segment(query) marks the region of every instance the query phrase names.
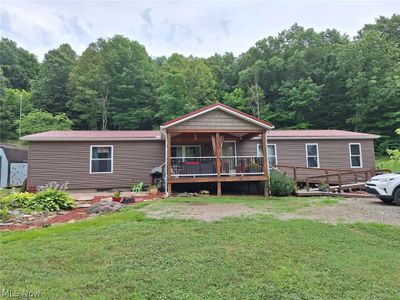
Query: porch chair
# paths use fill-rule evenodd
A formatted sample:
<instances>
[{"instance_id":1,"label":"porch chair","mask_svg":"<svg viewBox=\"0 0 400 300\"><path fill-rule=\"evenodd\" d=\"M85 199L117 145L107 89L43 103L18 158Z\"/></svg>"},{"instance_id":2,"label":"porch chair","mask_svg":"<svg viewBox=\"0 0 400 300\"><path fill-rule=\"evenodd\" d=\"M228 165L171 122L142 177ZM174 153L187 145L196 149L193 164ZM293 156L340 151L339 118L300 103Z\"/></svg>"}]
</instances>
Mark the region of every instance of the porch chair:
<instances>
[{"instance_id":1,"label":"porch chair","mask_svg":"<svg viewBox=\"0 0 400 300\"><path fill-rule=\"evenodd\" d=\"M141 192L143 189L144 184L145 183L141 182L137 184L135 184L132 188L132 192Z\"/></svg>"}]
</instances>

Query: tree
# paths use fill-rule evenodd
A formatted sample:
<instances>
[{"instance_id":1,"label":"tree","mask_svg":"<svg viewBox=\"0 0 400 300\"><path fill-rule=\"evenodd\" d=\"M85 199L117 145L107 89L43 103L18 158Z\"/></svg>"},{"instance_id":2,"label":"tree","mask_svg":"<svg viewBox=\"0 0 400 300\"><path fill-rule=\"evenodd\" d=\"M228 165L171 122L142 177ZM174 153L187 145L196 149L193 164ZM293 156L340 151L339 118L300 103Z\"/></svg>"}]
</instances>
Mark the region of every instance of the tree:
<instances>
[{"instance_id":1,"label":"tree","mask_svg":"<svg viewBox=\"0 0 400 300\"><path fill-rule=\"evenodd\" d=\"M52 113L63 112L67 112L66 104L70 96L67 89L67 83L70 72L76 60L76 54L69 44L63 44L56 49L50 51L46 54L37 78L33 83L32 94L32 100L36 108L45 110Z\"/></svg>"},{"instance_id":2,"label":"tree","mask_svg":"<svg viewBox=\"0 0 400 300\"><path fill-rule=\"evenodd\" d=\"M285 127L308 128L311 126L311 121L315 111L315 108L318 107L322 87L313 82L310 77L305 79L301 79L296 82L285 82L279 90L282 97L280 104L280 112L276 119Z\"/></svg>"},{"instance_id":3,"label":"tree","mask_svg":"<svg viewBox=\"0 0 400 300\"><path fill-rule=\"evenodd\" d=\"M143 46L120 35L117 35L110 39L101 39L89 46L78 60L76 66L72 69L69 80L69 90L72 96L67 106L71 109L71 116L78 128L103 129L109 128L116 129L140 129L151 128L154 122L155 109L154 92L154 65ZM100 113L95 112L100 109Z\"/></svg>"},{"instance_id":4,"label":"tree","mask_svg":"<svg viewBox=\"0 0 400 300\"><path fill-rule=\"evenodd\" d=\"M72 126L73 122L67 117L65 113L55 114L54 115L48 112L41 110L36 109L22 117L21 121L16 121L16 126L20 126L21 130L21 135L31 134L41 132L52 130L70 130Z\"/></svg>"},{"instance_id":5,"label":"tree","mask_svg":"<svg viewBox=\"0 0 400 300\"><path fill-rule=\"evenodd\" d=\"M28 113L32 111L31 94L26 91L9 88L4 90L4 94L0 96L0 140L14 140L18 138L18 127L15 121L19 119L20 111L20 105L22 99L22 113Z\"/></svg>"},{"instance_id":6,"label":"tree","mask_svg":"<svg viewBox=\"0 0 400 300\"><path fill-rule=\"evenodd\" d=\"M211 69L216 82L216 86L217 96L220 100L224 94L227 93L233 92L238 83L239 79L239 75L237 69L237 58L231 53L226 53L222 55L216 54L206 59L205 62Z\"/></svg>"},{"instance_id":7,"label":"tree","mask_svg":"<svg viewBox=\"0 0 400 300\"><path fill-rule=\"evenodd\" d=\"M390 157L391 161L394 162L400 162L400 149L388 149L387 152ZM400 136L400 128L399 128L395 130L396 134Z\"/></svg>"},{"instance_id":8,"label":"tree","mask_svg":"<svg viewBox=\"0 0 400 300\"><path fill-rule=\"evenodd\" d=\"M381 16L376 20L375 24L366 24L363 29L359 31L359 36L363 36L366 32L371 31L376 31L380 33L384 38L399 45L400 45L400 14L394 14L389 18Z\"/></svg>"},{"instance_id":9,"label":"tree","mask_svg":"<svg viewBox=\"0 0 400 300\"><path fill-rule=\"evenodd\" d=\"M3 71L3 75L7 78L10 87L13 88L28 90L30 89L30 81L36 77L39 68L39 64L37 60L35 55L22 48L18 47L16 43L9 39L5 38L1 38L0 45L0 67Z\"/></svg>"},{"instance_id":10,"label":"tree","mask_svg":"<svg viewBox=\"0 0 400 300\"><path fill-rule=\"evenodd\" d=\"M104 59L97 44L92 43L82 54L70 74L68 85L68 89L73 96L67 105L72 111L71 115L77 128L94 129L100 128L106 130L109 115L108 111L109 107L109 95L111 88L111 78L107 73L105 68Z\"/></svg>"},{"instance_id":11,"label":"tree","mask_svg":"<svg viewBox=\"0 0 400 300\"><path fill-rule=\"evenodd\" d=\"M157 90L158 97L157 102L159 109L157 116L164 121L169 120L178 116L189 112L202 106L210 104L215 101L216 91L216 83L211 70L201 59L190 57L186 58L178 54L172 54L167 60L160 71L159 78L159 87Z\"/></svg>"},{"instance_id":12,"label":"tree","mask_svg":"<svg viewBox=\"0 0 400 300\"><path fill-rule=\"evenodd\" d=\"M346 97L347 103L343 103L352 114L345 120L348 124L348 129L365 132L369 132L380 134L383 138L381 142L380 152L383 152L386 148L398 146L398 143L393 144L394 132L400 122L400 54L397 45L387 40L377 31L370 30L365 32L353 43L344 48L338 62L340 71L346 79Z\"/></svg>"}]
</instances>

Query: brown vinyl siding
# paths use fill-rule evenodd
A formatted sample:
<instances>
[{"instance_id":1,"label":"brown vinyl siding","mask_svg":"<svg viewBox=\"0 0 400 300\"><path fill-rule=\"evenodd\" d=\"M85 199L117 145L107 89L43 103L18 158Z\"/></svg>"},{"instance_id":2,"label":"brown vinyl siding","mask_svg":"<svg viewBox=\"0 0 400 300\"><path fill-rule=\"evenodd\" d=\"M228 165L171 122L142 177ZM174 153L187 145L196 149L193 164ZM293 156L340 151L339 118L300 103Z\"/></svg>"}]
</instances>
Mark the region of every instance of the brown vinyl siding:
<instances>
[{"instance_id":1,"label":"brown vinyl siding","mask_svg":"<svg viewBox=\"0 0 400 300\"><path fill-rule=\"evenodd\" d=\"M159 166L164 162L164 141L122 141L120 142L31 142L29 146L29 157L28 180L28 185L42 185L52 181L62 182L69 181L69 189L85 189L118 188L129 187L134 183L142 181L148 186L150 182L150 172L152 168ZM90 145L113 145L113 173L105 174L90 174Z\"/></svg>"},{"instance_id":2,"label":"brown vinyl siding","mask_svg":"<svg viewBox=\"0 0 400 300\"><path fill-rule=\"evenodd\" d=\"M192 129L197 130L250 130L248 131L262 130L262 128L250 122L243 120L240 118L220 110L214 110L209 112L172 126L173 129L179 129L188 130Z\"/></svg>"},{"instance_id":3,"label":"brown vinyl siding","mask_svg":"<svg viewBox=\"0 0 400 300\"><path fill-rule=\"evenodd\" d=\"M370 169L375 167L374 147L372 139L366 140L353 139L339 140L334 139L330 140L304 139L306 140L275 140L270 137L267 141L268 144L276 144L277 158L279 165L286 165L307 167L305 144L318 144L320 168L329 168L350 169L349 143L361 143L362 163L362 168L351 168L355 170L360 169ZM249 140L238 143L238 152L242 155L257 155L257 150L256 145L261 142L258 140Z\"/></svg>"}]
</instances>

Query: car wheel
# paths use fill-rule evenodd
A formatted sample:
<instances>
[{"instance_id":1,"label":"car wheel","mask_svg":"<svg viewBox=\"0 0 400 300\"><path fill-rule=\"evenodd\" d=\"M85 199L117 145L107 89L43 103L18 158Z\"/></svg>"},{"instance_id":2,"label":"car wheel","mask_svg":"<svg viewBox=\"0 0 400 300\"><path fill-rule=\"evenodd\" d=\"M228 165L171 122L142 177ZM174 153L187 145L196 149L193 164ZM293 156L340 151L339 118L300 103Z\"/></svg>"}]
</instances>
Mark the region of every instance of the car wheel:
<instances>
[{"instance_id":1,"label":"car wheel","mask_svg":"<svg viewBox=\"0 0 400 300\"><path fill-rule=\"evenodd\" d=\"M399 187L394 191L393 196L393 202L398 205L400 206L400 187Z\"/></svg>"}]
</instances>

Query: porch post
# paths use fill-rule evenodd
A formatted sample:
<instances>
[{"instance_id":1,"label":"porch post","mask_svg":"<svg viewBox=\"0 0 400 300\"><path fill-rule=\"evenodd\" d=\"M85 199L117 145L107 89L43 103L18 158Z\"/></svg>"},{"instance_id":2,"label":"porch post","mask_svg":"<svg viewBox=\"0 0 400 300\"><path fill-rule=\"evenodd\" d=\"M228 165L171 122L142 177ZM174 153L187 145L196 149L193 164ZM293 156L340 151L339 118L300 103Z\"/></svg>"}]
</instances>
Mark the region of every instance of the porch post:
<instances>
[{"instance_id":1,"label":"porch post","mask_svg":"<svg viewBox=\"0 0 400 300\"><path fill-rule=\"evenodd\" d=\"M267 198L269 195L269 189L268 170L268 166L267 147L267 143L266 132L265 130L262 134L262 150L263 162L263 166L264 176L266 176L266 180L264 183L264 194Z\"/></svg>"},{"instance_id":2,"label":"porch post","mask_svg":"<svg viewBox=\"0 0 400 300\"><path fill-rule=\"evenodd\" d=\"M171 152L172 154L171 147L171 133L169 132L167 132L167 148L168 146L167 153L167 176L168 180L167 191L169 196L171 196L172 192L172 185L170 182L172 171L172 166L171 161L172 163L171 156Z\"/></svg>"},{"instance_id":3,"label":"porch post","mask_svg":"<svg viewBox=\"0 0 400 300\"><path fill-rule=\"evenodd\" d=\"M221 196L222 192L221 191L221 183L220 178L221 174L221 170L220 149L220 134L218 131L216 134L215 149L216 147L216 160L217 178L217 196Z\"/></svg>"}]
</instances>

